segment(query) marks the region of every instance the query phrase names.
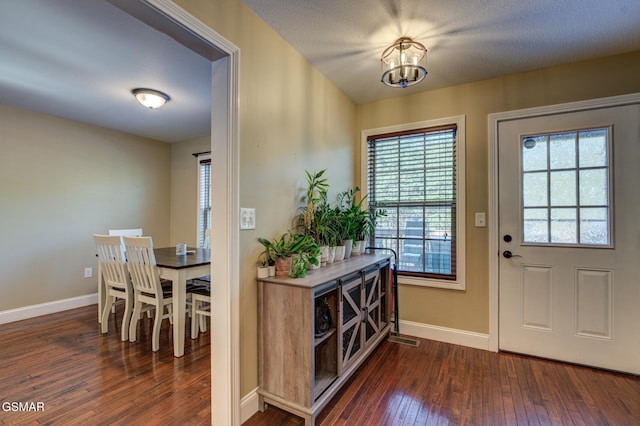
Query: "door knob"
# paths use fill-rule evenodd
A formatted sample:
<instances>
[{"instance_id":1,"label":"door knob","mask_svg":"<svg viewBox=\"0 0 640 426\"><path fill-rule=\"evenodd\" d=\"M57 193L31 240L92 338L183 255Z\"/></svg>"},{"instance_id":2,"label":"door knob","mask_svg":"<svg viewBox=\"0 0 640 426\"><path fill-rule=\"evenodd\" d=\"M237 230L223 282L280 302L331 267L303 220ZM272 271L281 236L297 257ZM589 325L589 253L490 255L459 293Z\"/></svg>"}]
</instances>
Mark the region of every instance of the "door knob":
<instances>
[{"instance_id":1,"label":"door knob","mask_svg":"<svg viewBox=\"0 0 640 426\"><path fill-rule=\"evenodd\" d=\"M503 252L503 257L508 258L506 259L515 258L520 258L523 256L517 255L512 254L512 252L507 250Z\"/></svg>"}]
</instances>

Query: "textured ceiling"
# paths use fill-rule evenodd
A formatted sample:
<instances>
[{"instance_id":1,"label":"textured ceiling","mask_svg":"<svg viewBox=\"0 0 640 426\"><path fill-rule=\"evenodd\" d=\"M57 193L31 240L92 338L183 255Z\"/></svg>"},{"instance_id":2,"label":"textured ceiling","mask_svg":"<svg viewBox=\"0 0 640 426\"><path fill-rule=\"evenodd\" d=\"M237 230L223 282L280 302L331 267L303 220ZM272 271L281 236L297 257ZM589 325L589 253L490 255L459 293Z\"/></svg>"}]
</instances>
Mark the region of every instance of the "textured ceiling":
<instances>
[{"instance_id":1,"label":"textured ceiling","mask_svg":"<svg viewBox=\"0 0 640 426\"><path fill-rule=\"evenodd\" d=\"M260 17L358 104L515 73L631 51L640 50L640 0L634 0L339 0L242 0ZM380 83L380 53L400 36L408 36L424 44L428 48L427 62L428 76L422 84L406 89L387 88Z\"/></svg>"},{"instance_id":2,"label":"textured ceiling","mask_svg":"<svg viewBox=\"0 0 640 426\"><path fill-rule=\"evenodd\" d=\"M162 33L148 26L103 0L3 0L0 11L0 103L165 141L176 142L206 135L210 133L211 62ZM137 87L148 87L163 91L171 96L171 101L159 110L148 110L137 103L130 91Z\"/></svg>"}]
</instances>

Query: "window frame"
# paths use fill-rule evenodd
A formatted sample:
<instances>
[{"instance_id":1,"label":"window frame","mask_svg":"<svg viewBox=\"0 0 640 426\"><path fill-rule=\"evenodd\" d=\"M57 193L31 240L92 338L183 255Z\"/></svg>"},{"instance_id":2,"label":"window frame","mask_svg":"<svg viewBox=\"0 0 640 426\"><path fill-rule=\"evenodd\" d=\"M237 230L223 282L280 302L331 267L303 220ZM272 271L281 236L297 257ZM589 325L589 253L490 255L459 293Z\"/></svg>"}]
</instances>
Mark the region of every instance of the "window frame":
<instances>
[{"instance_id":1,"label":"window frame","mask_svg":"<svg viewBox=\"0 0 640 426\"><path fill-rule=\"evenodd\" d=\"M205 234L207 228L201 229L202 213L201 205L202 185L202 178L201 173L202 167L202 163L208 162L211 166L211 154L198 154L196 168L197 166L197 193L196 216L197 214L196 223L197 246L202 247L206 237ZM211 202L211 180L209 180L209 199ZM209 211L209 219L211 216L211 205ZM211 177L211 170L210 172L210 179Z\"/></svg>"},{"instance_id":2,"label":"window frame","mask_svg":"<svg viewBox=\"0 0 640 426\"><path fill-rule=\"evenodd\" d=\"M465 115L459 115L450 117L376 128L361 130L360 159L360 185L363 194L368 194L368 139L372 136L392 133L418 131L428 128L453 125L457 126L456 145L456 192L457 196L456 203L456 238L456 279L441 279L430 277L421 277L409 275L398 275L398 283L408 285L462 290L466 290L466 263L465 259L466 247L466 183L465 172L466 168Z\"/></svg>"}]
</instances>

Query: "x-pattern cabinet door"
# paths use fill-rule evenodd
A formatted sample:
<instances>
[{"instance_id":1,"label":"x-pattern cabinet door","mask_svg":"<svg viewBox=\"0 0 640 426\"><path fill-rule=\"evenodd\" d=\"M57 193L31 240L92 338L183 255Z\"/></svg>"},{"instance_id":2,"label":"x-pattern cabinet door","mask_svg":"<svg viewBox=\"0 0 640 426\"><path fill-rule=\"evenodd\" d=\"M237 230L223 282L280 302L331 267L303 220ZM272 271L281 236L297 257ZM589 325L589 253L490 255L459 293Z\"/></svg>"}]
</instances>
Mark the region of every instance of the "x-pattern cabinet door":
<instances>
[{"instance_id":1,"label":"x-pattern cabinet door","mask_svg":"<svg viewBox=\"0 0 640 426\"><path fill-rule=\"evenodd\" d=\"M352 359L356 359L363 349L362 318L362 277L360 273L347 278L342 281L342 304L341 327L341 337L340 341L341 347L341 370L347 367Z\"/></svg>"},{"instance_id":2,"label":"x-pattern cabinet door","mask_svg":"<svg viewBox=\"0 0 640 426\"><path fill-rule=\"evenodd\" d=\"M380 270L376 268L375 270L369 272L365 272L364 281L364 309L365 328L364 335L365 345L380 332L381 324L381 301L380 296L381 292L380 285Z\"/></svg>"}]
</instances>

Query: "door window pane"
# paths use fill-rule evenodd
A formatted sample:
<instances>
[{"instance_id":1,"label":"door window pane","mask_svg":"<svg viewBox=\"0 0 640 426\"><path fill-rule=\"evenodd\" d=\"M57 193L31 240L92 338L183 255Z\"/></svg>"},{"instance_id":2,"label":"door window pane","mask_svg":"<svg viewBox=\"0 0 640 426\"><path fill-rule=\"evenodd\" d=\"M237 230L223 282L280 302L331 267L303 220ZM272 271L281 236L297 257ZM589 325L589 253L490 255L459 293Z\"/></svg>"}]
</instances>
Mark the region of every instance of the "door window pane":
<instances>
[{"instance_id":1,"label":"door window pane","mask_svg":"<svg viewBox=\"0 0 640 426\"><path fill-rule=\"evenodd\" d=\"M565 133L550 136L550 169L557 169L576 168L576 161L575 132Z\"/></svg>"},{"instance_id":2,"label":"door window pane","mask_svg":"<svg viewBox=\"0 0 640 426\"><path fill-rule=\"evenodd\" d=\"M523 228L523 239L525 242L538 243L549 243L548 216L548 211L545 207L540 209L524 209Z\"/></svg>"},{"instance_id":3,"label":"door window pane","mask_svg":"<svg viewBox=\"0 0 640 426\"><path fill-rule=\"evenodd\" d=\"M522 144L523 149L522 162L522 167L523 171L543 170L547 170L547 140L546 136L528 136L523 139Z\"/></svg>"},{"instance_id":4,"label":"door window pane","mask_svg":"<svg viewBox=\"0 0 640 426\"><path fill-rule=\"evenodd\" d=\"M525 173L523 177L523 205L527 207L548 206L548 187L547 182L548 176L546 172L536 172L534 173Z\"/></svg>"},{"instance_id":5,"label":"door window pane","mask_svg":"<svg viewBox=\"0 0 640 426\"><path fill-rule=\"evenodd\" d=\"M550 189L551 195L550 199L551 203L551 206L572 206L576 205L576 174L574 169L570 171L552 172L550 173L551 181Z\"/></svg>"},{"instance_id":6,"label":"door window pane","mask_svg":"<svg viewBox=\"0 0 640 426\"><path fill-rule=\"evenodd\" d=\"M597 129L593 130L588 130L579 132L579 150L580 166L581 168L592 167L608 167L607 143L608 129Z\"/></svg>"},{"instance_id":7,"label":"door window pane","mask_svg":"<svg viewBox=\"0 0 640 426\"><path fill-rule=\"evenodd\" d=\"M551 242L555 243L574 244L578 242L577 237L577 229L576 210L572 208L555 208L551 210L551 215L550 219L551 223Z\"/></svg>"},{"instance_id":8,"label":"door window pane","mask_svg":"<svg viewBox=\"0 0 640 426\"><path fill-rule=\"evenodd\" d=\"M580 208L580 239L583 244L606 245L610 243L608 238L608 231L610 228L607 208Z\"/></svg>"},{"instance_id":9,"label":"door window pane","mask_svg":"<svg viewBox=\"0 0 640 426\"><path fill-rule=\"evenodd\" d=\"M584 206L604 206L608 204L607 169L600 168L596 169L580 170L580 204Z\"/></svg>"}]
</instances>

